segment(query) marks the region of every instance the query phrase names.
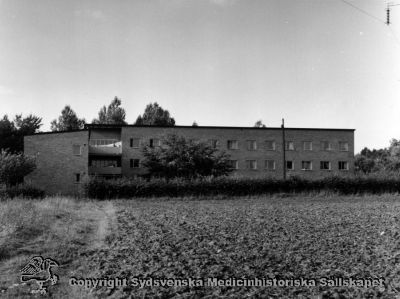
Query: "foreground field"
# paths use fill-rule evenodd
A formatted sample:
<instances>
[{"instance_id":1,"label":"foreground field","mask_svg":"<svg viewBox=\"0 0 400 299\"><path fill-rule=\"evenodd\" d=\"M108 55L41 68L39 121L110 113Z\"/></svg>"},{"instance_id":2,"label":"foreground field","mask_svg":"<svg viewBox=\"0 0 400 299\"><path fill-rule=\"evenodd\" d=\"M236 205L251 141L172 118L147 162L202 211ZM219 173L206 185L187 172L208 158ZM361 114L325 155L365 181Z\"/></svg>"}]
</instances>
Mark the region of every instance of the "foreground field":
<instances>
[{"instance_id":1,"label":"foreground field","mask_svg":"<svg viewBox=\"0 0 400 299\"><path fill-rule=\"evenodd\" d=\"M25 203L33 206L29 209L37 214L17 229L7 229L0 240L0 257L0 273L8 276L0 285L3 295L11 297L28 297L34 285L21 285L18 280L19 270L30 256L40 254L52 257L61 264L59 271L60 283L49 287L50 297L77 297L146 298L161 297L165 298L220 297L232 298L249 297L295 297L299 296L327 298L368 297L396 298L400 289L400 241L399 237L400 213L400 200L398 196L386 196L344 197L333 196L329 197L260 197L256 198L187 200L123 200L104 202L75 201L66 199L47 199L43 201L31 202L0 203L0 223L4 228L15 220L18 209L23 209ZM191 278L205 279L276 278L292 281L300 278L319 281L322 277L351 278L355 279L370 278L383 279L385 284L369 287L316 285L312 286L188 286L140 287L130 283L131 278L140 278L148 282L151 278L168 279ZM83 278L128 278L128 284L124 286L87 288L69 285L70 277ZM28 239L22 242L20 234L26 230L30 220L34 222Z\"/></svg>"}]
</instances>

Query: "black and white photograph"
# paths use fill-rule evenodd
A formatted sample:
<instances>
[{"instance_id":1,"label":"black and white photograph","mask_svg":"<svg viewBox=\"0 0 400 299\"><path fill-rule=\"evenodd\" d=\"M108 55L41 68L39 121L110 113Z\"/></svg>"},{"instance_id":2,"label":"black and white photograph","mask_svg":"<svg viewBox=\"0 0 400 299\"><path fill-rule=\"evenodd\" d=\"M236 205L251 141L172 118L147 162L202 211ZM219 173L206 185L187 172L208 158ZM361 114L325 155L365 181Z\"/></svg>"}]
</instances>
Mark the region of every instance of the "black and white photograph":
<instances>
[{"instance_id":1,"label":"black and white photograph","mask_svg":"<svg viewBox=\"0 0 400 299\"><path fill-rule=\"evenodd\" d=\"M400 0L0 0L0 298L400 298Z\"/></svg>"}]
</instances>

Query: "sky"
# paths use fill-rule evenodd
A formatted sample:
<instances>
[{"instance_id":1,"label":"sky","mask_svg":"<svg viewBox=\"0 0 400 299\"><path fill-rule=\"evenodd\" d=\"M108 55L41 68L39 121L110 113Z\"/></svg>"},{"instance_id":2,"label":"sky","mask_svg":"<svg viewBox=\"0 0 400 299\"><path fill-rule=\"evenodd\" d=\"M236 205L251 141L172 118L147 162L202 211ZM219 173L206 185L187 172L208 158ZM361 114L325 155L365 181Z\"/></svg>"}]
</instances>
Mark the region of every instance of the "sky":
<instances>
[{"instance_id":1,"label":"sky","mask_svg":"<svg viewBox=\"0 0 400 299\"><path fill-rule=\"evenodd\" d=\"M355 128L355 152L359 151L366 146L370 148L388 147L390 139L400 137L400 6L391 7L391 25L386 25L386 2L381 0L142 0L89 1L85 0L0 0L0 115L33 114L43 117L42 131L48 131L52 120L58 117L65 105L70 105L79 116L91 122L103 105L108 105L115 96L120 97L127 114L127 123L133 123L149 102L157 102L171 113L178 125L190 125L195 121L201 126L252 126L259 118L269 127L279 127L283 117L287 127L326 128Z\"/></svg>"}]
</instances>

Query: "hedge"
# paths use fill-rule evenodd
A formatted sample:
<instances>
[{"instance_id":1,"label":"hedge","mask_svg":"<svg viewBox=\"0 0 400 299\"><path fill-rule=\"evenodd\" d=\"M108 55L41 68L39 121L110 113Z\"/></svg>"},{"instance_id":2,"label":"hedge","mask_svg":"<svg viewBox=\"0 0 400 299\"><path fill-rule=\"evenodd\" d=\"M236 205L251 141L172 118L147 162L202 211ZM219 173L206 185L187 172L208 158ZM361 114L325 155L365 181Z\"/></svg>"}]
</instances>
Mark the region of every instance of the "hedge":
<instances>
[{"instance_id":1,"label":"hedge","mask_svg":"<svg viewBox=\"0 0 400 299\"><path fill-rule=\"evenodd\" d=\"M38 188L28 185L18 185L10 187L9 187L2 189L0 189L0 198L13 198L17 197L30 198L44 198L45 194L46 193L42 190Z\"/></svg>"},{"instance_id":2,"label":"hedge","mask_svg":"<svg viewBox=\"0 0 400 299\"><path fill-rule=\"evenodd\" d=\"M330 177L317 180L309 180L293 177L287 180L264 178L241 178L221 177L219 178L211 178L192 180L175 179L170 181L161 179L146 180L142 179L126 179L108 180L96 178L90 179L85 185L85 193L86 197L98 199L130 198L139 197L172 197L195 196L216 195L239 196L284 193L317 192L330 192L347 195L352 194L367 194L400 193L400 179L392 178L334 177Z\"/></svg>"}]
</instances>

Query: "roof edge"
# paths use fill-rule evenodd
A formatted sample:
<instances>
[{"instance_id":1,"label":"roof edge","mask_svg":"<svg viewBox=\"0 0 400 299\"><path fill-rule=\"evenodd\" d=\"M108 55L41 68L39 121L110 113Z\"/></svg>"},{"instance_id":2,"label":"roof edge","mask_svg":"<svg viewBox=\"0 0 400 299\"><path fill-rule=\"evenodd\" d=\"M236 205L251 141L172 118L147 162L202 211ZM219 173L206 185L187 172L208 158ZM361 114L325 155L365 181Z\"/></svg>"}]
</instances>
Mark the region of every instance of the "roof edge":
<instances>
[{"instance_id":1,"label":"roof edge","mask_svg":"<svg viewBox=\"0 0 400 299\"><path fill-rule=\"evenodd\" d=\"M112 125L86 124L84 129L75 130L67 131L57 131L39 132L32 134L24 135L26 136L30 136L50 134L55 134L72 133L88 131L90 129L116 129L124 127L152 128L179 128L202 129L225 129L248 130L283 130L279 127L267 127L263 128L251 127L222 126L163 126L141 125ZM353 132L357 129L330 128L307 128L289 127L285 127L285 130L297 130L320 131L348 131Z\"/></svg>"},{"instance_id":2,"label":"roof edge","mask_svg":"<svg viewBox=\"0 0 400 299\"><path fill-rule=\"evenodd\" d=\"M231 129L254 130L254 129L261 130L281 130L281 127L267 127L263 128L253 127L226 126L187 126L183 125L169 126L164 126L142 125L125 125L103 124L86 124L85 127L87 129L115 129L125 127L129 127L160 128L181 128L204 129ZM354 131L357 129L335 128L307 128L289 127L285 127L286 130L309 130L332 131Z\"/></svg>"},{"instance_id":3,"label":"roof edge","mask_svg":"<svg viewBox=\"0 0 400 299\"><path fill-rule=\"evenodd\" d=\"M88 131L89 130L85 128L85 129L74 130L66 131L53 131L43 132L39 132L32 134L24 135L24 137L27 136L44 135L47 134L57 134L68 133L72 133Z\"/></svg>"}]
</instances>

